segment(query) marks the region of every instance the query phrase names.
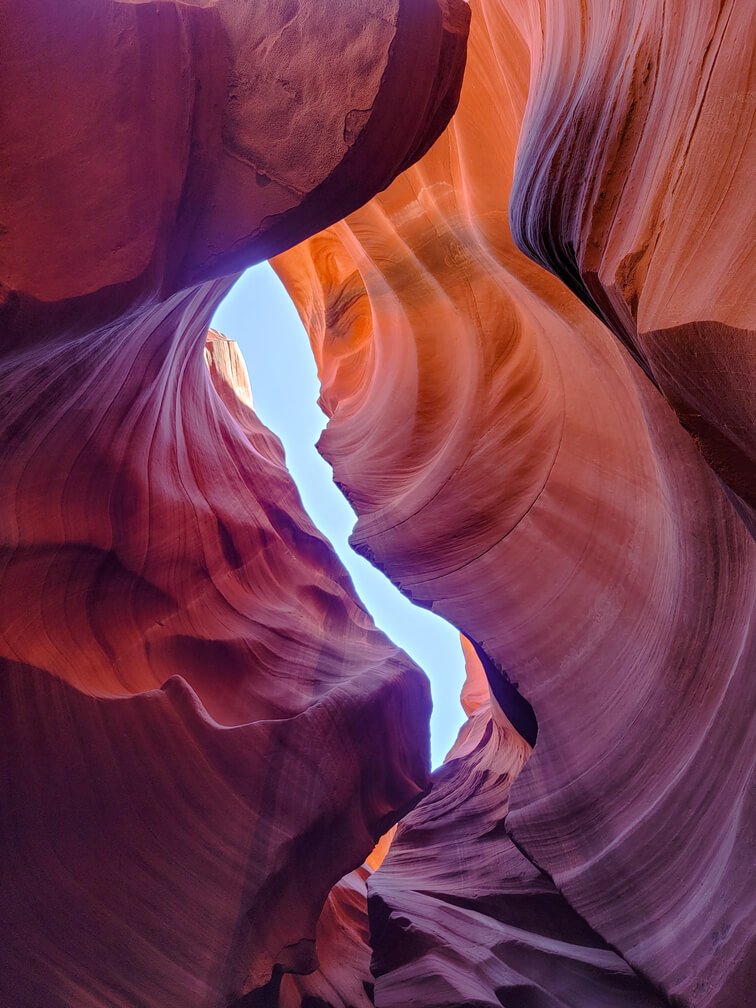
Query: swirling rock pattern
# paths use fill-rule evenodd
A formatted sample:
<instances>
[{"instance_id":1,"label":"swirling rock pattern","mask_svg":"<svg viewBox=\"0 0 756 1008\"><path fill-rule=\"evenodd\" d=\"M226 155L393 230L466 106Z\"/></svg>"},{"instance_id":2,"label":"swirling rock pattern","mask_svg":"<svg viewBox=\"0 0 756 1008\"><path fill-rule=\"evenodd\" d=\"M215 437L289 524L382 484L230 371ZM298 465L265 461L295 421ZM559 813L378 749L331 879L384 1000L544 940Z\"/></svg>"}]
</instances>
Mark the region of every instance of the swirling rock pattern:
<instances>
[{"instance_id":1,"label":"swirling rock pattern","mask_svg":"<svg viewBox=\"0 0 756 1008\"><path fill-rule=\"evenodd\" d=\"M366 855L391 818L421 793L426 778L428 694L419 672L373 629L329 547L308 522L276 446L249 412L254 440L227 414L209 382L201 353L206 316L188 317L177 346L171 304L156 310L171 330L149 329L143 312L136 330L81 341L78 356L69 344L48 355L45 377L16 367L12 381L38 388L37 415L50 406L50 425L34 431L45 443L31 457L19 449L6 506L20 516L14 548L4 550L4 649L6 662L5 753L8 769L3 833L21 877L5 876L14 911L8 917L6 996L11 1005L55 1004L49 984L62 1004L205 1004L212 990L227 999L267 982L273 967L312 969L315 919L331 885ZM372 765L386 738L396 735L377 769ZM170 349L150 381L150 370L166 341ZM50 470L61 473L56 497ZM181 352L183 339L201 352Z\"/></svg>"},{"instance_id":2,"label":"swirling rock pattern","mask_svg":"<svg viewBox=\"0 0 756 1008\"><path fill-rule=\"evenodd\" d=\"M396 850L369 885L379 906L372 933L377 1004L422 1003L521 1004L603 1005L623 1002L615 984L633 970L636 985L624 988L628 1002L738 1008L751 998L753 902L747 879L752 847L755 556L740 479L748 470L689 437L658 389L678 408L673 381L734 459L753 420L747 343L718 323L741 328L752 274L742 273L745 230L714 219L715 208L737 204L749 175L744 150L744 4L702 5L690 19L670 3L566 4L479 1L474 4L467 70L458 113L437 146L367 207L274 261L310 333L330 422L319 445L360 517L352 541L411 597L448 618L468 636L505 713L536 749L511 790L506 832L532 865L524 941L537 963L544 874L553 884L564 957L554 970L522 969L522 946L498 940L501 911L525 876L507 836L491 832L506 814L502 794L481 798L480 748L458 754L399 833ZM494 848L503 873L479 888L461 866ZM714 240L712 269L699 286L689 262L704 235ZM514 240L567 279L581 299L523 257ZM650 86L640 50L665 68L658 86ZM731 115L714 115L729 72ZM485 936L479 945L464 915L475 913ZM647 243L649 262L633 272L631 258ZM477 800L486 841L468 821ZM650 332L666 334L662 354L650 351ZM623 155L606 138L635 137ZM591 946L581 977L568 967ZM697 145L720 140L711 163ZM705 386L695 391L701 372L716 359ZM600 175L611 175L604 212ZM607 948L625 960L618 972Z\"/></svg>"},{"instance_id":3,"label":"swirling rock pattern","mask_svg":"<svg viewBox=\"0 0 756 1008\"><path fill-rule=\"evenodd\" d=\"M533 74L509 212L515 237L521 248L559 276L603 317L652 377L723 481L746 503L750 520L756 503L754 413L756 409L756 304L754 300L751 238L756 224L752 182L756 169L753 6L742 0L704 0L689 11L665 2L625 2L608 9L601 0L580 4L546 0L540 21L542 36L531 48Z\"/></svg>"},{"instance_id":4,"label":"swirling rock pattern","mask_svg":"<svg viewBox=\"0 0 756 1008\"><path fill-rule=\"evenodd\" d=\"M252 5L229 0L104 0L72 0L64 11L50 0L8 3L3 22L2 87L8 97L1 182L3 232L0 267L11 310L46 316L38 304L91 297L85 308L117 318L141 296L169 293L209 278L229 275L291 244L360 205L426 149L447 122L459 93L467 18L463 0L391 0L341 5L336 13L312 2L268 0ZM78 301L60 316L83 321L83 304ZM398 101L412 80L413 100ZM67 255L59 255L63 236Z\"/></svg>"},{"instance_id":5,"label":"swirling rock pattern","mask_svg":"<svg viewBox=\"0 0 756 1008\"><path fill-rule=\"evenodd\" d=\"M741 0L679 5L667 0L474 0L468 65L457 117L432 150L459 97L469 11L463 0L361 0L353 3L211 0L28 0L5 5L0 56L4 110L0 172L0 628L3 850L0 1000L4 1008L192 1008L557 1005L573 1008L742 1008L751 995L751 871L754 634L752 275L746 263L752 168L749 6ZM443 614L464 631L467 724L426 798L428 687L419 671L372 626L334 554L304 513L277 441L253 415L246 373L233 343L206 327L238 270L277 252L276 265L309 328L330 423L320 446L359 516L353 542L411 597ZM374 841L413 805L379 871Z\"/></svg>"},{"instance_id":6,"label":"swirling rock pattern","mask_svg":"<svg viewBox=\"0 0 756 1008\"><path fill-rule=\"evenodd\" d=\"M530 748L514 731L495 700L483 700L472 713L443 767L433 775L433 790L401 824L383 869L370 880L370 915L379 1008L487 1006L535 1004L557 1008L564 1005L600 1005L604 1008L658 1008L665 1003L575 912L550 881L520 853L502 829L510 786L529 756ZM482 665L476 678L485 682Z\"/></svg>"},{"instance_id":7,"label":"swirling rock pattern","mask_svg":"<svg viewBox=\"0 0 756 1008\"><path fill-rule=\"evenodd\" d=\"M337 558L304 513L278 444L245 403L247 377L232 345L206 329L236 271L312 233L365 201L429 146L454 110L464 58L467 8L456 0L348 4L327 10L317 3L103 2L34 0L5 6L0 64L7 113L3 120L0 346L0 624L3 872L0 1001L4 1008L214 1008L265 994L284 972L314 971L317 922L332 885L362 864L377 839L427 787L429 693L420 671L373 627Z\"/></svg>"}]
</instances>

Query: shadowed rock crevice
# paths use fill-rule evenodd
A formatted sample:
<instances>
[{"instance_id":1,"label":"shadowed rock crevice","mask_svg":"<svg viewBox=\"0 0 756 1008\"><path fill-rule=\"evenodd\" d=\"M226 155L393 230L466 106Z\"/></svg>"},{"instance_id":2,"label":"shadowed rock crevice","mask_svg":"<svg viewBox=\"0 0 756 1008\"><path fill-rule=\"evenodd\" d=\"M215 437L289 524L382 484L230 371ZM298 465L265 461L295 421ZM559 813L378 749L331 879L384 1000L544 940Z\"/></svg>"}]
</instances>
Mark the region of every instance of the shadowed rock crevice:
<instances>
[{"instance_id":1,"label":"shadowed rock crevice","mask_svg":"<svg viewBox=\"0 0 756 1008\"><path fill-rule=\"evenodd\" d=\"M467 634L482 665L493 696L515 729L531 748L535 748L538 734L538 724L536 714L531 705L520 692L516 683L512 682L508 674L495 663L478 643Z\"/></svg>"}]
</instances>

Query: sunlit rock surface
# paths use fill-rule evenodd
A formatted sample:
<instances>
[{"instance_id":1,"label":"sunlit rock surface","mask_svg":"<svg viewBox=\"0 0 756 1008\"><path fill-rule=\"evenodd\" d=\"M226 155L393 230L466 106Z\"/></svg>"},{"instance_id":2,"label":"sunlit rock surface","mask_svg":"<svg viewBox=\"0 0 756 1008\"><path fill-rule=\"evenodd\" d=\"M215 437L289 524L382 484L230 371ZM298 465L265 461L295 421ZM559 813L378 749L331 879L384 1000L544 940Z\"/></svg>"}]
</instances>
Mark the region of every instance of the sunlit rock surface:
<instances>
[{"instance_id":1,"label":"sunlit rock surface","mask_svg":"<svg viewBox=\"0 0 756 1008\"><path fill-rule=\"evenodd\" d=\"M756 173L755 92L753 82L754 11L748 0L701 0L692 6L664 2L607 4L600 0L579 4L547 0L540 23L544 34L530 43L533 72L510 206L514 236L523 249L554 272L601 315L655 381L719 477L748 505L751 522L756 504L756 430L754 426L756 368L753 236L756 224L753 178Z\"/></svg>"},{"instance_id":2,"label":"sunlit rock surface","mask_svg":"<svg viewBox=\"0 0 756 1008\"><path fill-rule=\"evenodd\" d=\"M1 1008L438 1008L660 1008L742 1008L752 999L754 678L753 401L752 139L751 8L744 0L585 0L352 0L348 3L259 1L13 0L3 8L0 77L4 106L0 168L0 836L2 840ZM468 675L461 699L468 719L444 767L428 778L428 686L418 669L371 625L334 553L305 515L276 438L255 418L245 369L235 345L207 325L240 270L271 255L309 330L330 422L321 446L359 517L353 542L419 604L431 606L462 630ZM472 28L459 112L434 148L459 98L469 14Z\"/></svg>"},{"instance_id":3,"label":"sunlit rock surface","mask_svg":"<svg viewBox=\"0 0 756 1008\"><path fill-rule=\"evenodd\" d=\"M377 1005L559 1005L658 1004L738 1008L752 997L753 894L748 880L753 853L754 551L745 491L755 478L747 455L753 434L752 272L745 269L749 185L746 3L700 4L695 11L666 3L568 4L475 2L461 105L448 131L426 157L365 208L274 261L310 333L330 423L319 445L360 517L352 541L413 598L451 620L468 637L502 709L536 749L508 795L511 754L500 751L490 719L436 776L436 788L402 825L388 860L369 884ZM555 279L524 256L518 244L567 282ZM514 891L523 913L512 941Z\"/></svg>"},{"instance_id":4,"label":"sunlit rock surface","mask_svg":"<svg viewBox=\"0 0 756 1008\"><path fill-rule=\"evenodd\" d=\"M372 626L335 554L306 517L276 441L248 409L246 373L231 344L206 329L236 271L313 233L363 203L430 146L456 105L464 58L468 8L456 0L366 3L147 3L32 0L4 5L0 70L4 107L0 177L0 581L2 918L0 1004L9 1008L219 1008L280 981L280 972L306 973L317 968L316 931L331 886L363 863L376 841L427 786L429 691L420 671ZM333 896L325 912L348 913L348 904Z\"/></svg>"}]
</instances>

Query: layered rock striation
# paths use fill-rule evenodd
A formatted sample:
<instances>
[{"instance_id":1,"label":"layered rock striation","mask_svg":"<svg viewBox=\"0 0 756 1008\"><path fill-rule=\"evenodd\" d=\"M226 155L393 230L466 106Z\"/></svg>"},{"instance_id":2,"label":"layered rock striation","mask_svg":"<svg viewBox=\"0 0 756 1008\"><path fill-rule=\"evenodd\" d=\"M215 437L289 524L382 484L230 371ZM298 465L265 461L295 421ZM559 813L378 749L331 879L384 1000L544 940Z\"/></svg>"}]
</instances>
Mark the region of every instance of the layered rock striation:
<instances>
[{"instance_id":1,"label":"layered rock striation","mask_svg":"<svg viewBox=\"0 0 756 1008\"><path fill-rule=\"evenodd\" d=\"M753 276L747 260L752 103L747 3L705 0L692 9L666 1L386 0L345 4L79 0L29 0L4 11L0 72L6 103L0 171L0 828L4 852L0 1003L9 1008L356 1008L525 1008L742 1008L753 991L752 813L755 556L753 537ZM352 541L407 594L461 628L469 675L462 698L468 720L443 768L428 777L428 685L419 670L374 627L331 548L305 515L277 439L257 421L237 347L207 325L240 269L271 256L309 331L329 423L320 446L359 517ZM402 818L389 852L375 842Z\"/></svg>"},{"instance_id":2,"label":"layered rock striation","mask_svg":"<svg viewBox=\"0 0 756 1008\"><path fill-rule=\"evenodd\" d=\"M604 319L663 393L709 463L732 492L752 524L756 502L754 423L756 372L752 239L756 218L751 186L756 168L753 8L740 0L704 0L691 10L662 2L617 4L608 12L600 0L582 5L547 0L540 19L542 37L531 41L532 77L510 205L513 234L522 249L557 275Z\"/></svg>"},{"instance_id":3,"label":"layered rock striation","mask_svg":"<svg viewBox=\"0 0 756 1008\"><path fill-rule=\"evenodd\" d=\"M413 598L463 629L487 674L490 692L535 752L513 785L492 785L489 764L503 760L490 718L476 733L486 744L457 754L435 780L434 790L401 828L393 854L371 882L376 1004L474 1005L659 1003L734 1008L748 1001L752 984L753 900L746 879L753 841L754 548L743 480L754 480L744 447L753 429L750 275L744 271L747 230L729 219L748 182L744 4L704 5L688 18L668 4L506 4L474 2L467 68L458 113L436 147L365 208L274 261L310 333L330 422L319 444L359 516L352 542ZM517 942L506 931L515 891L523 913ZM543 930L544 891L554 899L551 934ZM559 282L524 256L521 248L567 281ZM496 858L489 883L476 873Z\"/></svg>"},{"instance_id":4,"label":"layered rock striation","mask_svg":"<svg viewBox=\"0 0 756 1008\"><path fill-rule=\"evenodd\" d=\"M207 331L212 314L240 269L313 233L363 203L431 144L454 109L464 60L467 8L456 0L351 4L328 10L315 3L54 2L34 0L4 11L0 86L6 99L0 172L0 327L0 623L3 877L0 1003L9 1008L219 1007L279 985L281 973L314 971L317 922L332 885L363 862L378 838L427 788L429 691L420 671L374 628L331 548L306 517L277 442L243 401L247 376L232 344ZM413 97L396 106L412 79Z\"/></svg>"}]
</instances>

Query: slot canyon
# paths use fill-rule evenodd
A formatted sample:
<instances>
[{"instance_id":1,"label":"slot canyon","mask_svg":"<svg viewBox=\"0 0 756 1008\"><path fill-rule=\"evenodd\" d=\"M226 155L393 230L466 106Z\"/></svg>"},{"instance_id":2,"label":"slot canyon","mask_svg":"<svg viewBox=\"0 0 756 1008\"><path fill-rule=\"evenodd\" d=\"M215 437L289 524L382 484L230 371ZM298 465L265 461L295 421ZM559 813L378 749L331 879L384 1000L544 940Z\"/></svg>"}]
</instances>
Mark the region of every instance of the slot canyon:
<instances>
[{"instance_id":1,"label":"slot canyon","mask_svg":"<svg viewBox=\"0 0 756 1008\"><path fill-rule=\"evenodd\" d=\"M756 517L755 8L749 0L76 0L0 0L0 932L0 1008L749 1008L756 990L754 852ZM458 738L438 769L429 760L431 693L425 672L375 625L337 552L306 511L279 440L256 415L240 346L210 323L244 270L268 260L308 333L326 426L317 446L357 517L350 543L411 601L457 628L465 667ZM250 339L276 341L249 308Z\"/></svg>"}]
</instances>

